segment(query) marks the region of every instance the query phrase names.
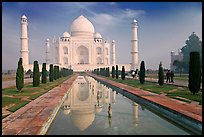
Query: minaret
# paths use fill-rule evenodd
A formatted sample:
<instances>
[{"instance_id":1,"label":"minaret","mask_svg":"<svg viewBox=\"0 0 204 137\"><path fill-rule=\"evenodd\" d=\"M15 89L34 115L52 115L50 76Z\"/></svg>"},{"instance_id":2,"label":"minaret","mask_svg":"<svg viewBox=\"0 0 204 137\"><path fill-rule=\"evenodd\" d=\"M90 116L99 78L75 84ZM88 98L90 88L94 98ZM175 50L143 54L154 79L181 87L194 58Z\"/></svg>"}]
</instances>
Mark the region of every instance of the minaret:
<instances>
[{"instance_id":1,"label":"minaret","mask_svg":"<svg viewBox=\"0 0 204 137\"><path fill-rule=\"evenodd\" d=\"M22 34L20 40L21 38L21 47L22 45L21 50L21 55L23 64L24 70L27 70L27 68L29 64L29 58L28 51L29 53L28 48L28 33L27 29L28 23L27 18L24 14L21 18L21 30Z\"/></svg>"},{"instance_id":2,"label":"minaret","mask_svg":"<svg viewBox=\"0 0 204 137\"><path fill-rule=\"evenodd\" d=\"M112 64L115 65L116 64L115 61L115 41L113 39L112 44Z\"/></svg>"},{"instance_id":3,"label":"minaret","mask_svg":"<svg viewBox=\"0 0 204 137\"><path fill-rule=\"evenodd\" d=\"M50 62L50 50L49 39L46 39L46 44L45 42L46 46L46 59L45 57L46 64L49 64Z\"/></svg>"},{"instance_id":4,"label":"minaret","mask_svg":"<svg viewBox=\"0 0 204 137\"><path fill-rule=\"evenodd\" d=\"M138 25L137 27L137 22L134 18L132 25L133 23L132 28L133 33L132 37L133 35L132 40L132 53L131 51L132 56L132 60L131 69L134 70L138 69L138 42L137 31Z\"/></svg>"}]
</instances>

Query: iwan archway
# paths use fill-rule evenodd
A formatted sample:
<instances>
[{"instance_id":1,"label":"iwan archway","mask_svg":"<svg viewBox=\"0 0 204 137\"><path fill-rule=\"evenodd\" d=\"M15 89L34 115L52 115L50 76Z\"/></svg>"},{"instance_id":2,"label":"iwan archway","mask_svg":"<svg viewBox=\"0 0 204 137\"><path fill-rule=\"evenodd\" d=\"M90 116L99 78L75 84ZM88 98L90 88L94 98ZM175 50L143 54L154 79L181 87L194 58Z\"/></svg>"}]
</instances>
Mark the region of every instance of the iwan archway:
<instances>
[{"instance_id":1,"label":"iwan archway","mask_svg":"<svg viewBox=\"0 0 204 137\"><path fill-rule=\"evenodd\" d=\"M78 47L76 53L77 51L77 64L89 64L89 52L87 47L83 46L80 46Z\"/></svg>"}]
</instances>

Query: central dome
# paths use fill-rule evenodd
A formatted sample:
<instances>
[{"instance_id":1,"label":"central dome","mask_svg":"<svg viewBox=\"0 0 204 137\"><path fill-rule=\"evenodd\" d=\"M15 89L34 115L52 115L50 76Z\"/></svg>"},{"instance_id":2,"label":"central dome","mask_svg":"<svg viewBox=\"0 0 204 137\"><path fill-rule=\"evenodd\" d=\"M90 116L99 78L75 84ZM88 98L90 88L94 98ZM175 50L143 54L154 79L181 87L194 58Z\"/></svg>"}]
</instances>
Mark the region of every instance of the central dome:
<instances>
[{"instance_id":1,"label":"central dome","mask_svg":"<svg viewBox=\"0 0 204 137\"><path fill-rule=\"evenodd\" d=\"M80 16L73 21L70 28L71 34L78 33L85 33L83 32L88 33L92 33L93 35L94 31L94 27L92 23L85 17L82 15Z\"/></svg>"}]
</instances>

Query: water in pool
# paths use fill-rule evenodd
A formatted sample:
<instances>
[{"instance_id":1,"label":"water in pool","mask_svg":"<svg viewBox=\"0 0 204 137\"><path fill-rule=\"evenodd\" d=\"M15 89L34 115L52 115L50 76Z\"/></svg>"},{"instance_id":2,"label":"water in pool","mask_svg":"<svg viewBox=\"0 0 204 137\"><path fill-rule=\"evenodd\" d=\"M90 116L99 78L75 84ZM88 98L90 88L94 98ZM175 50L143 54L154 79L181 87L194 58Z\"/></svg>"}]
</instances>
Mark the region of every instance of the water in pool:
<instances>
[{"instance_id":1,"label":"water in pool","mask_svg":"<svg viewBox=\"0 0 204 137\"><path fill-rule=\"evenodd\" d=\"M157 134L166 135L185 135L190 133L173 124L153 113L139 104L130 100L124 96L101 84L91 77L87 76L78 76L72 88L68 93L66 98L47 132L47 135L88 135L92 134L97 135L103 134L104 135L118 135L120 134L125 135L129 135L133 134L138 135L159 135Z\"/></svg>"}]
</instances>

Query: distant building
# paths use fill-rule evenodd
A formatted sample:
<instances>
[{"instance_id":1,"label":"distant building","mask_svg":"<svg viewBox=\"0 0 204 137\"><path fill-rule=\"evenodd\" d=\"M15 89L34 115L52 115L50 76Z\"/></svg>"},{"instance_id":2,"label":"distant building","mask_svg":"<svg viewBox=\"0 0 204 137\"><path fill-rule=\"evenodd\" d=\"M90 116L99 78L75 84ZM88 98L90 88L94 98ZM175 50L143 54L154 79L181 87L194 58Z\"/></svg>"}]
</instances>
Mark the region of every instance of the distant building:
<instances>
[{"instance_id":1,"label":"distant building","mask_svg":"<svg viewBox=\"0 0 204 137\"><path fill-rule=\"evenodd\" d=\"M178 55L177 53L176 55L174 51L171 51L171 57L170 70L175 71L176 67L176 66L173 65L173 64L175 60L182 61L183 59L183 53L182 55L180 48L178 51Z\"/></svg>"}]
</instances>

